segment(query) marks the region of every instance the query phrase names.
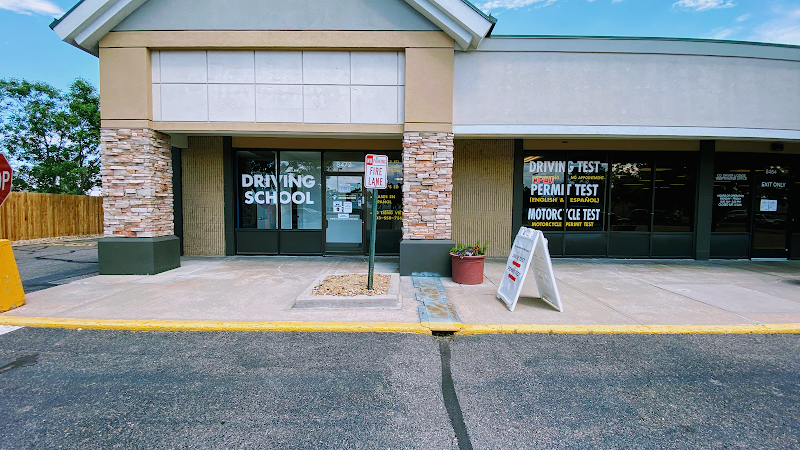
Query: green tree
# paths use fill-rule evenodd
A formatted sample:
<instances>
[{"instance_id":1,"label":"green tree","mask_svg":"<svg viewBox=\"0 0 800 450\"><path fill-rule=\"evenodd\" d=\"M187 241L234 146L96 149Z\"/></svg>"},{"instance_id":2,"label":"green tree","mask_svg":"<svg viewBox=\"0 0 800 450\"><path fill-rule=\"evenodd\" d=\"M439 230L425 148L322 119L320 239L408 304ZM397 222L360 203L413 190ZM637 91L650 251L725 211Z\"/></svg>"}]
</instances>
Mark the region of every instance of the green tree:
<instances>
[{"instance_id":1,"label":"green tree","mask_svg":"<svg viewBox=\"0 0 800 450\"><path fill-rule=\"evenodd\" d=\"M83 194L100 183L99 173L100 163L99 155L100 129L99 96L96 88L83 79L78 78L70 86L69 90L65 93L45 83L13 79L0 81L0 149L10 156L15 167L15 190L65 194Z\"/></svg>"}]
</instances>

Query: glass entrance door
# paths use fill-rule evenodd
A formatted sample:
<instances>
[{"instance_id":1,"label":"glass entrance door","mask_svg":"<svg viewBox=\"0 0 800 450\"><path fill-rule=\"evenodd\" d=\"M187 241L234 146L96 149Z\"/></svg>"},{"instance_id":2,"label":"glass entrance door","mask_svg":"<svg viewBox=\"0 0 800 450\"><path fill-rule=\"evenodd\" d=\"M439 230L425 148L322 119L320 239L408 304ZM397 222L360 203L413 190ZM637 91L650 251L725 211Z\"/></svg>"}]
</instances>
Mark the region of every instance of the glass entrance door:
<instances>
[{"instance_id":1,"label":"glass entrance door","mask_svg":"<svg viewBox=\"0 0 800 450\"><path fill-rule=\"evenodd\" d=\"M326 179L326 202L325 206L326 230L325 249L326 253L352 253L363 254L364 197L362 184L363 176L343 175L327 175Z\"/></svg>"},{"instance_id":2,"label":"glass entrance door","mask_svg":"<svg viewBox=\"0 0 800 450\"><path fill-rule=\"evenodd\" d=\"M754 197L751 258L788 258L788 243L789 223L788 219L790 184L789 171L787 167L775 165L755 170L754 184Z\"/></svg>"}]
</instances>

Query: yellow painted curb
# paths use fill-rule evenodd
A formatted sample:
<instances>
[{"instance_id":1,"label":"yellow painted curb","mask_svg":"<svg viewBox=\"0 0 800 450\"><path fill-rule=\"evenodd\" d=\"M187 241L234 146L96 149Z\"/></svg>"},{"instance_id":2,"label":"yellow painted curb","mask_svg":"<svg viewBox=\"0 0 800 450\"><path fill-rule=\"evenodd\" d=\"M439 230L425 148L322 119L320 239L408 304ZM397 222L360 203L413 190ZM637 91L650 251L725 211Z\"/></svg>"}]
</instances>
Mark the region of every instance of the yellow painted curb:
<instances>
[{"instance_id":1,"label":"yellow painted curb","mask_svg":"<svg viewBox=\"0 0 800 450\"><path fill-rule=\"evenodd\" d=\"M745 334L800 333L800 324L731 325L520 325L498 324L496 325L466 325L455 335L499 334L520 333L587 334Z\"/></svg>"},{"instance_id":2,"label":"yellow painted curb","mask_svg":"<svg viewBox=\"0 0 800 450\"><path fill-rule=\"evenodd\" d=\"M105 320L6 316L0 315L0 325L22 326L27 327L99 329L141 331L272 332L338 332L409 333L429 335L436 331L449 331L461 336L484 334L655 334L768 334L781 333L800 334L800 324L730 325L721 326L713 325L521 325L505 324L473 325L448 322L407 323L385 322L272 322L242 321L191 321L169 320Z\"/></svg>"},{"instance_id":3,"label":"yellow painted curb","mask_svg":"<svg viewBox=\"0 0 800 450\"><path fill-rule=\"evenodd\" d=\"M0 312L4 312L22 306L25 302L25 297L24 292L10 241L3 239L0 242Z\"/></svg>"},{"instance_id":4,"label":"yellow painted curb","mask_svg":"<svg viewBox=\"0 0 800 450\"><path fill-rule=\"evenodd\" d=\"M432 331L418 323L368 322L271 322L241 321L191 321L169 320L102 320L0 316L0 325L55 328L107 329L114 330L149 331L209 331L264 332L384 332L413 333L430 335Z\"/></svg>"},{"instance_id":5,"label":"yellow painted curb","mask_svg":"<svg viewBox=\"0 0 800 450\"><path fill-rule=\"evenodd\" d=\"M420 325L432 331L436 331L457 332L463 329L464 327L463 323L451 322L421 322Z\"/></svg>"},{"instance_id":6,"label":"yellow painted curb","mask_svg":"<svg viewBox=\"0 0 800 450\"><path fill-rule=\"evenodd\" d=\"M783 333L796 334L800 333L800 324L765 324L764 327L768 329L770 333Z\"/></svg>"}]
</instances>

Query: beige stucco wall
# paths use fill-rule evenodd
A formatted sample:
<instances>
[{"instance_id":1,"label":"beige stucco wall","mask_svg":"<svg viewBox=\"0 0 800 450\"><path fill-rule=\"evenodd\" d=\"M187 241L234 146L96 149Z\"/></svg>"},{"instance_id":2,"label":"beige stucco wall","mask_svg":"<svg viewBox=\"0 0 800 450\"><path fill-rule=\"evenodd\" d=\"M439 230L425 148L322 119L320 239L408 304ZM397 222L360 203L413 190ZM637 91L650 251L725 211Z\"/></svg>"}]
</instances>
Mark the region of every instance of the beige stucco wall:
<instances>
[{"instance_id":1,"label":"beige stucco wall","mask_svg":"<svg viewBox=\"0 0 800 450\"><path fill-rule=\"evenodd\" d=\"M488 255L494 257L507 257L513 241L512 219L514 175L514 140L460 140L456 139L454 151L452 233L454 242L466 244L474 243L479 239L483 241L490 239Z\"/></svg>"},{"instance_id":2,"label":"beige stucco wall","mask_svg":"<svg viewBox=\"0 0 800 450\"><path fill-rule=\"evenodd\" d=\"M417 131L424 132L452 132L453 112L453 76L454 50L452 46L449 48L406 48L405 121L405 132Z\"/></svg>"},{"instance_id":3,"label":"beige stucco wall","mask_svg":"<svg viewBox=\"0 0 800 450\"><path fill-rule=\"evenodd\" d=\"M183 210L184 254L188 256L225 256L224 218L223 137L189 137L189 147L181 152L183 193Z\"/></svg>"},{"instance_id":4,"label":"beige stucco wall","mask_svg":"<svg viewBox=\"0 0 800 450\"><path fill-rule=\"evenodd\" d=\"M108 121L118 121L147 120L152 117L151 72L149 51L145 48L101 48L99 55L101 118L104 128L123 128L132 124L115 124ZM134 124L139 127L148 128L147 122Z\"/></svg>"}]
</instances>

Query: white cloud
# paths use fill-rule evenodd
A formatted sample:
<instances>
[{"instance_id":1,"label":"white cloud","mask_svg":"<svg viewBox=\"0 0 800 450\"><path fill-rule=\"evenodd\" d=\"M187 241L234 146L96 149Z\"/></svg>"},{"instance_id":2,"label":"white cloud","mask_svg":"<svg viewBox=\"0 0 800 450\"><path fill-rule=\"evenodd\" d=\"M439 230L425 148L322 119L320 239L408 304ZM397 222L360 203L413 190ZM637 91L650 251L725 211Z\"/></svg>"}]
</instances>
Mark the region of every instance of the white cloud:
<instances>
[{"instance_id":1,"label":"white cloud","mask_svg":"<svg viewBox=\"0 0 800 450\"><path fill-rule=\"evenodd\" d=\"M521 8L535 4L544 2L544 5L537 5L538 7L547 6L558 1L556 0L492 0L487 2L477 5L481 10L486 11L497 9L516 9Z\"/></svg>"},{"instance_id":2,"label":"white cloud","mask_svg":"<svg viewBox=\"0 0 800 450\"><path fill-rule=\"evenodd\" d=\"M775 12L779 14L779 18L769 21L756 28L752 37L752 40L763 42L786 44L795 45L800 45L800 7L796 7L792 9L777 9Z\"/></svg>"},{"instance_id":3,"label":"white cloud","mask_svg":"<svg viewBox=\"0 0 800 450\"><path fill-rule=\"evenodd\" d=\"M546 7L555 3L560 0L491 0L483 3L478 3L476 6L482 10L488 12L489 10L506 9L518 9L533 5L536 8ZM611 3L619 3L624 0L611 0ZM585 0L588 2L593 2L597 0Z\"/></svg>"},{"instance_id":4,"label":"white cloud","mask_svg":"<svg viewBox=\"0 0 800 450\"><path fill-rule=\"evenodd\" d=\"M750 14L745 14L736 18L736 22L742 22L748 19L753 15Z\"/></svg>"},{"instance_id":5,"label":"white cloud","mask_svg":"<svg viewBox=\"0 0 800 450\"><path fill-rule=\"evenodd\" d=\"M741 31L742 27L736 27L728 28L720 27L712 30L711 32L707 37L711 39L721 40L725 40L729 38L733 35Z\"/></svg>"},{"instance_id":6,"label":"white cloud","mask_svg":"<svg viewBox=\"0 0 800 450\"><path fill-rule=\"evenodd\" d=\"M18 13L29 15L36 14L58 16L62 15L63 11L60 7L48 0L0 0L0 9L9 10Z\"/></svg>"},{"instance_id":7,"label":"white cloud","mask_svg":"<svg viewBox=\"0 0 800 450\"><path fill-rule=\"evenodd\" d=\"M680 7L689 9L693 9L696 11L704 11L714 9L728 8L735 6L732 0L679 0L673 4L673 7Z\"/></svg>"}]
</instances>

